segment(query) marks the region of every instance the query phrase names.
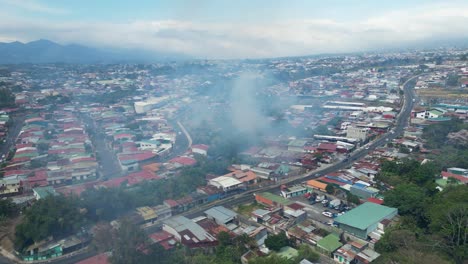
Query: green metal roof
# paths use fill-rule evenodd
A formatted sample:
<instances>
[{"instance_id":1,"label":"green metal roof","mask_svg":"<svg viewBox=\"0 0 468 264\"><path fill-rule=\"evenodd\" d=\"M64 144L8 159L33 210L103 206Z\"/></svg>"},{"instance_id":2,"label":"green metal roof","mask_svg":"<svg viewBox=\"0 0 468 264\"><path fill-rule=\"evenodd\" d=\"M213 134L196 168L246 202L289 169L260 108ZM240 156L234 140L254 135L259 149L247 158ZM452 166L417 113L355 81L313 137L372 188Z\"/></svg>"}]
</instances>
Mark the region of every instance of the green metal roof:
<instances>
[{"instance_id":1,"label":"green metal roof","mask_svg":"<svg viewBox=\"0 0 468 264\"><path fill-rule=\"evenodd\" d=\"M269 192L264 192L260 195L274 202L284 205L289 205L293 203L293 202L280 196L273 194Z\"/></svg>"},{"instance_id":2,"label":"green metal roof","mask_svg":"<svg viewBox=\"0 0 468 264\"><path fill-rule=\"evenodd\" d=\"M41 187L33 188L33 192L34 190L38 195L40 200L48 196L53 195L57 195L57 194L54 188L50 186L45 186L47 187Z\"/></svg>"},{"instance_id":3,"label":"green metal roof","mask_svg":"<svg viewBox=\"0 0 468 264\"><path fill-rule=\"evenodd\" d=\"M335 219L336 222L357 228L357 229L364 230L370 226L382 220L387 216L395 212L397 209L369 202L363 204L336 218Z\"/></svg>"},{"instance_id":4,"label":"green metal roof","mask_svg":"<svg viewBox=\"0 0 468 264\"><path fill-rule=\"evenodd\" d=\"M339 237L333 233L328 235L322 239L318 241L317 246L329 252L332 252L336 250L343 245L343 244L339 242Z\"/></svg>"}]
</instances>

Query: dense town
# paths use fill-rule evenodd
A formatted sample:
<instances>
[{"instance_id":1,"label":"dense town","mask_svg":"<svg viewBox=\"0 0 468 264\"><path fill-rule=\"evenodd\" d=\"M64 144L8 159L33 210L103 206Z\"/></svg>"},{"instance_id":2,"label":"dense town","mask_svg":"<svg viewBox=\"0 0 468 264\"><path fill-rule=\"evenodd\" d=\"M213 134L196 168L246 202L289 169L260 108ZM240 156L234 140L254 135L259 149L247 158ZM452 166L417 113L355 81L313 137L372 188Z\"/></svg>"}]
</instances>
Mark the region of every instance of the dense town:
<instances>
[{"instance_id":1,"label":"dense town","mask_svg":"<svg viewBox=\"0 0 468 264\"><path fill-rule=\"evenodd\" d=\"M337 56L326 56L238 61L200 61L151 64L112 64L106 65L30 64L0 67L0 126L2 227L0 231L1 261L24 263L141 263L157 256L164 263L389 263L394 259L402 263L463 263L467 257L466 225L456 232L439 223L466 222L468 216L466 187L468 182L468 69L467 50L440 50ZM405 241L413 241L412 246L405 246Z\"/></svg>"}]
</instances>

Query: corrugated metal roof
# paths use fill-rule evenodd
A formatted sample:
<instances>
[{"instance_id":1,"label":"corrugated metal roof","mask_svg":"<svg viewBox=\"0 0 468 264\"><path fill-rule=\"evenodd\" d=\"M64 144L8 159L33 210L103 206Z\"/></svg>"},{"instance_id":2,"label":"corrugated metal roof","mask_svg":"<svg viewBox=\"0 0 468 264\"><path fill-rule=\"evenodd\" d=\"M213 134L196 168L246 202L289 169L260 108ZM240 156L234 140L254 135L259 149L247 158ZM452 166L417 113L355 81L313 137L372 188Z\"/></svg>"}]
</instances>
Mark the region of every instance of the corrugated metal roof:
<instances>
[{"instance_id":1,"label":"corrugated metal roof","mask_svg":"<svg viewBox=\"0 0 468 264\"><path fill-rule=\"evenodd\" d=\"M397 211L397 209L369 202L367 202L351 210L345 214L335 218L336 222L357 228L363 230L374 224L379 222L389 215Z\"/></svg>"},{"instance_id":2,"label":"corrugated metal roof","mask_svg":"<svg viewBox=\"0 0 468 264\"><path fill-rule=\"evenodd\" d=\"M205 214L217 220L217 222L227 223L228 222L235 218L237 215L236 213L222 206L218 206L214 207L205 211Z\"/></svg>"}]
</instances>

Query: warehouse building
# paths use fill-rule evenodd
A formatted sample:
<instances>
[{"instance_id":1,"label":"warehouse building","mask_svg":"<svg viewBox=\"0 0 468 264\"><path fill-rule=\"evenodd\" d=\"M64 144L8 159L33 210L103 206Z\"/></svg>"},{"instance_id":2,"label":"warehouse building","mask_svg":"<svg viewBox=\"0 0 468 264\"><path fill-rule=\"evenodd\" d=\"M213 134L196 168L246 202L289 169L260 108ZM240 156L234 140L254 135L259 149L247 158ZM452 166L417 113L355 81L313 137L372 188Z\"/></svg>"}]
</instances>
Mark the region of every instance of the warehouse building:
<instances>
[{"instance_id":1,"label":"warehouse building","mask_svg":"<svg viewBox=\"0 0 468 264\"><path fill-rule=\"evenodd\" d=\"M374 231L378 228L378 224L383 220L388 219L390 220L397 215L398 211L397 209L369 202L367 202L344 214L334 219L336 223L337 222L342 230L361 238L366 239L370 233Z\"/></svg>"}]
</instances>

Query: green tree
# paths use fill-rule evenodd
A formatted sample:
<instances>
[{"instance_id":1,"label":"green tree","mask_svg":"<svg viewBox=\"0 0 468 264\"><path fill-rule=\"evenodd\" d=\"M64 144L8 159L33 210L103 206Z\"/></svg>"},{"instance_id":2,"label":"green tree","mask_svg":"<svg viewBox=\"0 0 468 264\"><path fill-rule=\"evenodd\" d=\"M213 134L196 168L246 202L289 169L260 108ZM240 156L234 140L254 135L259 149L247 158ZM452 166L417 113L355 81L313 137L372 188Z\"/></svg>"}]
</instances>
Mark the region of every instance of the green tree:
<instances>
[{"instance_id":1,"label":"green tree","mask_svg":"<svg viewBox=\"0 0 468 264\"><path fill-rule=\"evenodd\" d=\"M254 258L249 261L249 264L291 264L295 263L294 260L291 260L280 256L275 253L273 253L268 256L264 257L258 257Z\"/></svg>"},{"instance_id":2,"label":"green tree","mask_svg":"<svg viewBox=\"0 0 468 264\"><path fill-rule=\"evenodd\" d=\"M278 251L283 247L291 245L289 240L284 232L282 232L276 235L269 235L265 241L265 245L271 250Z\"/></svg>"},{"instance_id":3,"label":"green tree","mask_svg":"<svg viewBox=\"0 0 468 264\"><path fill-rule=\"evenodd\" d=\"M112 255L110 258L111 263L116 264L139 263L145 263L145 255L144 251L148 249L149 245L149 242L147 237L141 229L134 225L130 221L123 219L120 223L118 230L117 228L115 239L113 240L112 251Z\"/></svg>"},{"instance_id":4,"label":"green tree","mask_svg":"<svg viewBox=\"0 0 468 264\"><path fill-rule=\"evenodd\" d=\"M467 185L449 186L442 192L436 195L433 204L428 211L431 222L430 225L430 230L444 241L442 245L444 251L454 258L457 263L461 263L468 258L468 187Z\"/></svg>"},{"instance_id":5,"label":"green tree","mask_svg":"<svg viewBox=\"0 0 468 264\"><path fill-rule=\"evenodd\" d=\"M335 187L331 184L327 184L326 188L326 192L329 194L333 194L335 191Z\"/></svg>"},{"instance_id":6,"label":"green tree","mask_svg":"<svg viewBox=\"0 0 468 264\"><path fill-rule=\"evenodd\" d=\"M420 187L414 184L403 184L397 186L392 190L386 192L384 202L385 200L385 205L398 208L398 213L404 216L408 215L412 216L417 222L419 226L424 227L427 223L427 218L425 209L425 205L428 201L428 198L423 188Z\"/></svg>"},{"instance_id":7,"label":"green tree","mask_svg":"<svg viewBox=\"0 0 468 264\"><path fill-rule=\"evenodd\" d=\"M360 204L360 200L358 196L354 195L349 192L347 192L347 201L354 204L358 205Z\"/></svg>"},{"instance_id":8,"label":"green tree","mask_svg":"<svg viewBox=\"0 0 468 264\"><path fill-rule=\"evenodd\" d=\"M0 108L5 107L10 107L15 105L15 97L11 90L7 88L0 88Z\"/></svg>"},{"instance_id":9,"label":"green tree","mask_svg":"<svg viewBox=\"0 0 468 264\"><path fill-rule=\"evenodd\" d=\"M34 205L26 210L22 223L16 227L15 238L15 245L18 250L21 251L26 247L35 242L38 242L50 236L57 238L72 234L86 225L87 221L83 213L80 209L79 202L76 198L72 197L56 196L50 196L36 202Z\"/></svg>"},{"instance_id":10,"label":"green tree","mask_svg":"<svg viewBox=\"0 0 468 264\"><path fill-rule=\"evenodd\" d=\"M305 244L301 244L298 249L298 257L296 257L296 261L294 262L299 263L302 259L306 259L311 262L316 262L320 259L320 255L309 246L310 245Z\"/></svg>"}]
</instances>

